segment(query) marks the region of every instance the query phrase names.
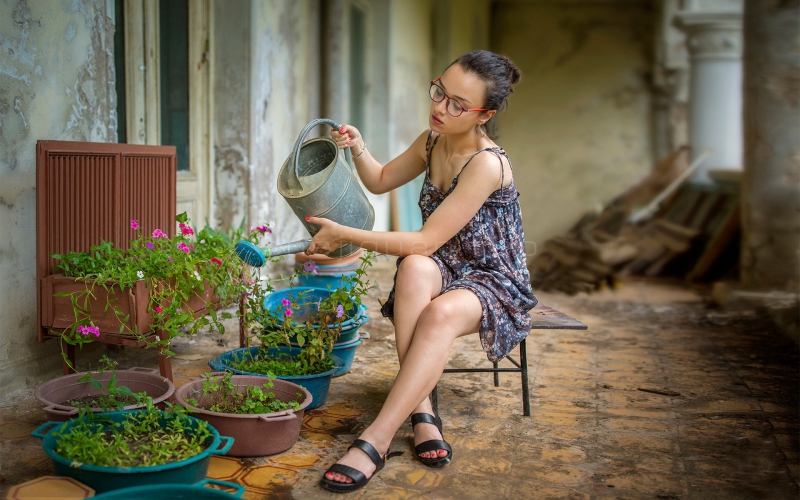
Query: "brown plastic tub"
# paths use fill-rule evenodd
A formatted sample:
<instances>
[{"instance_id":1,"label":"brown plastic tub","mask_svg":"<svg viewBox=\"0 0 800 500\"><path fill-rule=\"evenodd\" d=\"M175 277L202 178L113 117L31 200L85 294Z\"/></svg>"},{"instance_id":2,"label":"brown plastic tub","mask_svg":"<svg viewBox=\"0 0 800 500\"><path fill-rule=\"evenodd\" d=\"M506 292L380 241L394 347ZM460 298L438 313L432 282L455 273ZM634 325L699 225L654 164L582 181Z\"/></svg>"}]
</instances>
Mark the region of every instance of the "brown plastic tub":
<instances>
[{"instance_id":1,"label":"brown plastic tub","mask_svg":"<svg viewBox=\"0 0 800 500\"><path fill-rule=\"evenodd\" d=\"M239 414L219 413L194 407L186 402L185 398L190 397L196 399L199 403L203 402L202 384L205 379L200 378L182 385L175 393L175 399L178 404L192 410L192 416L206 421L215 428L221 435L234 437L234 443L227 456L249 457L273 455L287 450L295 444L299 436L305 408L312 403L312 395L299 385L281 379L273 379L274 386L271 390L282 402L298 401L301 409L262 414ZM233 375L231 380L239 392L244 392L247 386L262 386L266 381L265 377L242 375ZM296 396L298 392L302 393L301 397Z\"/></svg>"},{"instance_id":2,"label":"brown plastic tub","mask_svg":"<svg viewBox=\"0 0 800 500\"><path fill-rule=\"evenodd\" d=\"M111 371L100 374L94 373L94 378L101 382L103 390L97 390L88 382L77 382L85 373L78 373L62 376L51 380L39 386L35 392L35 397L45 406L43 410L47 415L48 419L54 421L66 421L78 415L78 408L62 404L70 400L90 395L104 394L106 385L112 375ZM117 380L117 386L125 386L135 393L144 392L153 399L154 404L163 410L164 402L173 395L175 389L172 382L159 374L159 370L148 368L135 367L127 370L116 370ZM124 409L135 409L145 405L126 405ZM101 412L106 410L99 408L93 408L93 412Z\"/></svg>"}]
</instances>

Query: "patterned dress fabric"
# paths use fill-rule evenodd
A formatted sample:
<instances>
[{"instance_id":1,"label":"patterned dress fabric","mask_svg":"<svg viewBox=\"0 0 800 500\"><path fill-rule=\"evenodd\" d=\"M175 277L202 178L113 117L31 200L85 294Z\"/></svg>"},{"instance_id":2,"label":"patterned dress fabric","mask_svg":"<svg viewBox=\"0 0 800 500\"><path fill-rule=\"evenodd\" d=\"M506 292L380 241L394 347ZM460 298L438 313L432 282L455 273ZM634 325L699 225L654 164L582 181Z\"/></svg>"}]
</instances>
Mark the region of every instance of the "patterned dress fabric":
<instances>
[{"instance_id":1,"label":"patterned dress fabric","mask_svg":"<svg viewBox=\"0 0 800 500\"><path fill-rule=\"evenodd\" d=\"M466 289L476 294L482 305L482 316L479 327L480 340L489 360L495 362L507 356L529 333L531 326L530 310L539 302L532 292L529 274L526 265L525 242L517 190L512 179L508 186L502 186L491 194L468 224L451 239L430 256L439 267L443 279L442 294L454 289ZM432 141L433 131L428 135L426 171L419 202L423 223L453 190L457 184L459 176L475 156L482 153L494 154L499 160L502 154L510 164L507 153L500 147L486 148L473 154L453 181L447 192L443 192L431 183L429 174L431 153L440 136ZM382 316L393 319L395 292L394 286L381 309ZM404 257L397 257L398 268Z\"/></svg>"}]
</instances>

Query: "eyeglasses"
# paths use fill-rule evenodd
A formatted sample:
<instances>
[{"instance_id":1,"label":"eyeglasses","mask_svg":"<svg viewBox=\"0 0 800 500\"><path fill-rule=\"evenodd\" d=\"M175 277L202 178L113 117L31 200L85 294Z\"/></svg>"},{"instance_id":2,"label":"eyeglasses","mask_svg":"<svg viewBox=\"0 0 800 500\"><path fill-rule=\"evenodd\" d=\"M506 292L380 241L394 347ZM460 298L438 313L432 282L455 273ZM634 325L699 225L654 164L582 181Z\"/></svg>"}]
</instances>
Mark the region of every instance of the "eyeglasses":
<instances>
[{"instance_id":1,"label":"eyeglasses","mask_svg":"<svg viewBox=\"0 0 800 500\"><path fill-rule=\"evenodd\" d=\"M436 83L441 79L439 78L431 81L430 92L430 98L435 102L440 102L446 98L446 109L449 114L454 117L458 117L464 112L470 112L485 111L489 109L485 108L466 109L454 99L447 95L441 87Z\"/></svg>"}]
</instances>

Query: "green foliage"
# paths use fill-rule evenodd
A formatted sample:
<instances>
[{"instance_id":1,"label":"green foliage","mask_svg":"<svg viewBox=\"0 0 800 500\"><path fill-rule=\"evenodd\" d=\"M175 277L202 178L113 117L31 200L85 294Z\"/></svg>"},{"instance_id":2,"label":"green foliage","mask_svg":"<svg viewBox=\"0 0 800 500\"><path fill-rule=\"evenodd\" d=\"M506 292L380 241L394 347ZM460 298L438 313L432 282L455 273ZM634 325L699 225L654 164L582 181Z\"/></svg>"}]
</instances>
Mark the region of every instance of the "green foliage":
<instances>
[{"instance_id":1,"label":"green foliage","mask_svg":"<svg viewBox=\"0 0 800 500\"><path fill-rule=\"evenodd\" d=\"M112 373L106 385L105 393L91 399L78 402L68 402L70 406L78 407L80 410L79 415L82 416L91 412L93 408L99 408L106 411L119 410L124 409L126 399L128 400L132 399L134 404L141 405L148 396L146 392L134 393L128 387L117 385L116 362L104 355L100 358L100 366L96 372L99 376L108 371ZM90 370L76 381L79 382L89 382L92 387L99 391L103 391L102 383L94 377L94 373Z\"/></svg>"},{"instance_id":2,"label":"green foliage","mask_svg":"<svg viewBox=\"0 0 800 500\"><path fill-rule=\"evenodd\" d=\"M193 391L194 395L200 397L199 401L192 397L185 399L190 404L198 408L216 412L234 414L262 414L288 410L300 410L300 403L296 400L284 402L276 398L274 393L270 391L274 386L274 381L270 378L261 386L244 385L244 392L240 392L232 381L232 372L226 372L221 378L207 373L203 375L205 379L202 384L203 389ZM296 397L300 398L304 395L298 392Z\"/></svg>"},{"instance_id":3,"label":"green foliage","mask_svg":"<svg viewBox=\"0 0 800 500\"><path fill-rule=\"evenodd\" d=\"M53 435L57 438L55 452L73 462L73 467L85 464L115 467L153 466L188 459L201 453L207 446L212 434L206 422L196 421L197 425L193 426L187 412L181 407L168 405L172 411L163 414L153 406L152 398L147 397L145 410L128 413L123 422L113 422L102 414L91 414L77 418L67 431L54 431Z\"/></svg>"},{"instance_id":4,"label":"green foliage","mask_svg":"<svg viewBox=\"0 0 800 500\"><path fill-rule=\"evenodd\" d=\"M61 334L61 342L79 346L94 341L101 334L93 322L93 314L101 312L96 310L100 287L106 291L106 300L101 305L103 314L111 309L120 323L118 334L128 334L163 349L165 354L170 355L170 340L177 336L192 335L205 326L224 334L225 329L221 321L233 316L229 313L218 313L211 308L207 316L196 318L195 313L187 307L187 301L196 296L201 298L206 287L211 287L224 305L236 302L243 296L252 301L272 290L271 283L261 284L259 271L244 264L234 252L235 243L243 239L257 244L266 232L271 231L267 225L256 228L245 234L243 221L238 228L231 228L227 231L216 231L208 226L196 233L190 226L186 213L181 213L175 219L181 226L175 237L169 238L160 229L147 236L137 229L137 238L131 240L127 250L115 248L112 242L102 241L88 252L74 252L52 255L58 262L57 268L67 276L81 280L84 289L69 293L57 293L56 296L69 296L74 314L74 322ZM152 314L152 323L148 332L139 332L129 326L130 315L115 303L114 293L134 288L139 280L144 281L149 291L148 311ZM167 339L152 340L151 333L154 329L167 331ZM64 360L71 365L64 353Z\"/></svg>"},{"instance_id":5,"label":"green foliage","mask_svg":"<svg viewBox=\"0 0 800 500\"><path fill-rule=\"evenodd\" d=\"M295 376L313 375L326 372L334 368L334 361L330 355L309 364L308 357L302 355L295 357L282 353L277 356L268 356L267 352L268 348L262 347L256 357L251 357L248 352L240 358L234 355L234 361L229 365L233 368L251 373L263 374L272 377Z\"/></svg>"}]
</instances>

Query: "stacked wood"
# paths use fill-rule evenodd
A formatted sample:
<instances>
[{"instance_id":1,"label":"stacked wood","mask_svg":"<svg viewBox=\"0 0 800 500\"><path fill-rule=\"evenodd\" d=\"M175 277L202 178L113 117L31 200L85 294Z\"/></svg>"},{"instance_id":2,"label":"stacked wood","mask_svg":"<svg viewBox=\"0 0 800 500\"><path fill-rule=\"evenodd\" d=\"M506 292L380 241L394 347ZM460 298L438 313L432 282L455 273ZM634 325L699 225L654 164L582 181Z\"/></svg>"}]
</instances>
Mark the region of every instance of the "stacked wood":
<instances>
[{"instance_id":1,"label":"stacked wood","mask_svg":"<svg viewBox=\"0 0 800 500\"><path fill-rule=\"evenodd\" d=\"M686 164L686 150L679 150L662 160L648 176L616 198L599 214L587 213L568 231L545 242L544 249L531 259L528 266L534 290L557 290L572 295L582 292L589 292L616 284L618 277L628 275L658 276L675 267L689 279L699 279L710 270L716 258L736 241L738 226L738 196L736 192L706 192L695 186L684 185L670 197L651 219L635 223L629 222L631 212L648 203L684 171Z\"/></svg>"}]
</instances>

